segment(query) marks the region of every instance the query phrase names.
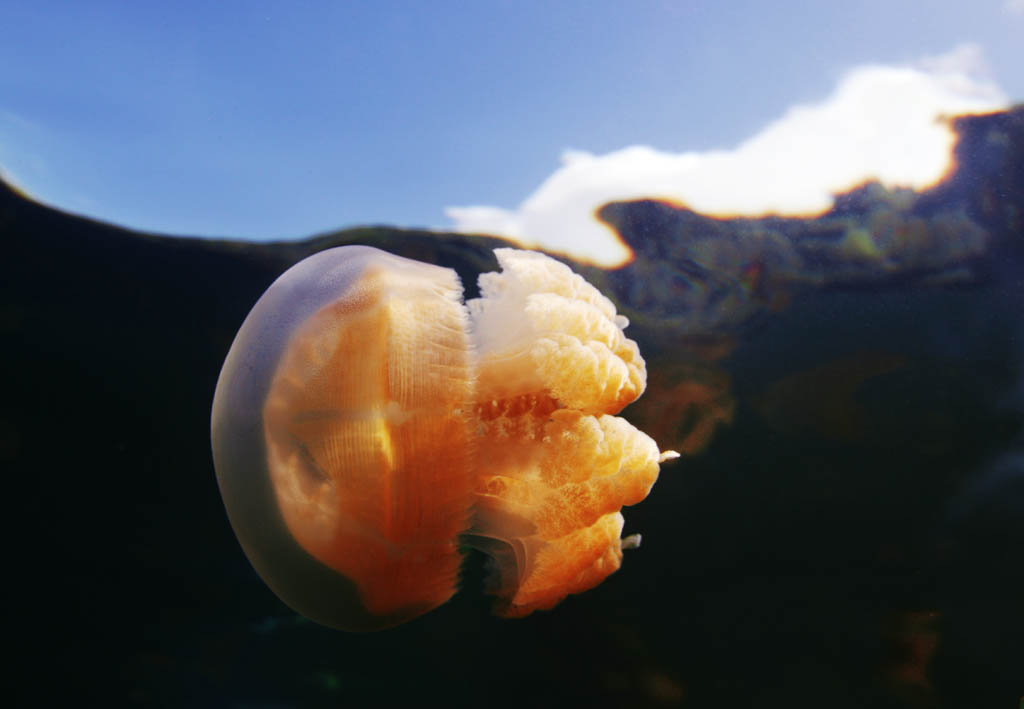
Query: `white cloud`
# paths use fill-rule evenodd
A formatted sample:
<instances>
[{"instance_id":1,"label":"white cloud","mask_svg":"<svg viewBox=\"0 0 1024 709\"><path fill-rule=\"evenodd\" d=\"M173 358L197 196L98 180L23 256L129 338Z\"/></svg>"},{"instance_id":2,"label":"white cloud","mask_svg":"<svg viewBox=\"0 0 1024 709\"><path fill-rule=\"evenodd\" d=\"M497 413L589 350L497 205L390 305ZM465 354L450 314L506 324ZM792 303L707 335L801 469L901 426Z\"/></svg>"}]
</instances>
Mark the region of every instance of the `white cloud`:
<instances>
[{"instance_id":1,"label":"white cloud","mask_svg":"<svg viewBox=\"0 0 1024 709\"><path fill-rule=\"evenodd\" d=\"M459 232L496 234L607 266L621 264L629 255L607 227L594 218L594 211L609 201L650 197L681 202L699 212L722 215L803 214L827 210L833 195L873 177L890 186L923 187L939 179L949 166L954 136L942 116L994 110L1008 106L1008 98L998 86L986 79L983 55L978 47L966 44L942 56L925 59L913 66L864 65L847 72L831 95L821 102L793 107L748 140L728 151L669 153L646 146L630 146L601 156L581 151L565 151L561 166L514 210L488 206L449 207L445 211Z\"/></svg>"}]
</instances>

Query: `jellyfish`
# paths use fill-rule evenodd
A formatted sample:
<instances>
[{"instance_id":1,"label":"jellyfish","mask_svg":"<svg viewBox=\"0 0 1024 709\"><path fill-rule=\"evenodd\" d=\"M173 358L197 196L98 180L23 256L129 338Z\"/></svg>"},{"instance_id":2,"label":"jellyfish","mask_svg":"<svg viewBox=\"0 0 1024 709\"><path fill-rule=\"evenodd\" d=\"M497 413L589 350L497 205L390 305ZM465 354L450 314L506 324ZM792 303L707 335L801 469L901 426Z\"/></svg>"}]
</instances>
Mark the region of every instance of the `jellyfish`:
<instances>
[{"instance_id":1,"label":"jellyfish","mask_svg":"<svg viewBox=\"0 0 1024 709\"><path fill-rule=\"evenodd\" d=\"M593 587L620 567L624 547L622 507L644 500L658 476L660 462L675 456L616 414L645 390L646 368L636 344L622 333L628 322L599 291L564 264L537 252L495 249L501 271L479 276L480 297L463 303L461 283L454 270L401 257L371 247L351 245L325 250L298 263L273 282L245 319L222 366L212 406L211 440L218 483L233 530L257 573L284 603L320 624L348 631L378 630L406 622L444 603L455 593L464 549L478 548L491 558L488 585L498 616L521 617Z\"/></svg>"}]
</instances>

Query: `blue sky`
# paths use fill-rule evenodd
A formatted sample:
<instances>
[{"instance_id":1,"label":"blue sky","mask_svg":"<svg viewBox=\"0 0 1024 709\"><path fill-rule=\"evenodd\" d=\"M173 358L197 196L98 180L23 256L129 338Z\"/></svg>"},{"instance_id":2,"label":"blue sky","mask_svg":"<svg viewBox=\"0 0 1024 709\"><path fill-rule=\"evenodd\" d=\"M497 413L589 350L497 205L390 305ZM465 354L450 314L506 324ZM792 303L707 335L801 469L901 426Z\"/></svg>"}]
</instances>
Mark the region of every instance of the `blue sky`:
<instances>
[{"instance_id":1,"label":"blue sky","mask_svg":"<svg viewBox=\"0 0 1024 709\"><path fill-rule=\"evenodd\" d=\"M191 2L5 2L0 30L0 166L7 177L43 202L127 226L168 233L257 238L295 238L359 223L450 228L458 221L446 208L471 204L513 211L557 172L568 149L599 157L635 145L669 153L731 150L799 106L825 102L852 70L867 65L920 67L923 58L959 53L973 82L988 88L987 101L1024 100L1024 0L865 1L852 3L611 1L567 2Z\"/></svg>"}]
</instances>

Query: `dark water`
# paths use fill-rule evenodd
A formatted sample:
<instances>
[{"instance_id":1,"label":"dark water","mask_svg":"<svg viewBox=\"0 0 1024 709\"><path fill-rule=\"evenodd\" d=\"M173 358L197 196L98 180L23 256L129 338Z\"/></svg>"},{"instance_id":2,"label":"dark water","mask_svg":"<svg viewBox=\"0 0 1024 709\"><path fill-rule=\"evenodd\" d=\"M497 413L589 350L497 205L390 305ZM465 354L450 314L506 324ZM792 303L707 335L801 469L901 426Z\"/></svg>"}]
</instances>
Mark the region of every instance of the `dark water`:
<instances>
[{"instance_id":1,"label":"dark water","mask_svg":"<svg viewBox=\"0 0 1024 709\"><path fill-rule=\"evenodd\" d=\"M467 558L462 592L436 612L388 632L357 636L323 629L290 613L254 574L231 533L217 489L209 449L209 407L221 360L249 307L273 278L304 254L345 241L365 243L456 268L467 285L493 266L486 241L383 230L352 232L300 244L256 246L146 237L60 214L3 192L0 221L6 250L0 316L6 378L0 411L0 455L7 478L7 606L20 703L101 698L112 705L277 707L448 704L555 706L1011 707L1024 692L1024 307L1024 116L1019 112L962 123L958 172L928 195L892 195L865 187L820 220L714 222L655 203L612 204L604 211L638 252L635 264L614 273L582 272L619 302L649 364L649 392L623 413L665 447L687 453L668 466L646 502L625 510L626 533L643 532L644 544L600 587L521 621L497 621L480 591L483 560Z\"/></svg>"}]
</instances>

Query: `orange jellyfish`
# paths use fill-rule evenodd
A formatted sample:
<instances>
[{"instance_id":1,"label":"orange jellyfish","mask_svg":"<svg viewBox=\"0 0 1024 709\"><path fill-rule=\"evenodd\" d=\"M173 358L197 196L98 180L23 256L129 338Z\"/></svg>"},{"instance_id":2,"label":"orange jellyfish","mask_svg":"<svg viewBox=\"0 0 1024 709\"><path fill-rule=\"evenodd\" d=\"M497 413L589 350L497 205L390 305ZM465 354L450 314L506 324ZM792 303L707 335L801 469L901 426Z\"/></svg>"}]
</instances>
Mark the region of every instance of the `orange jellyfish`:
<instances>
[{"instance_id":1,"label":"orange jellyfish","mask_svg":"<svg viewBox=\"0 0 1024 709\"><path fill-rule=\"evenodd\" d=\"M627 322L608 299L565 265L539 253L506 249L495 250L502 272L480 276L481 297L463 304L461 284L454 270L406 259L366 246L345 246L318 253L295 265L275 281L250 312L232 344L219 377L212 408L211 437L218 482L233 529L258 574L287 605L321 624L345 630L377 630L402 623L441 605L455 593L463 544L482 550L493 558L492 586L498 615L513 617L554 606L567 595L590 589L620 567L623 547L621 507L642 501L657 478L660 462L676 454L660 453L654 441L614 414L643 393L647 374L636 344L622 334Z\"/></svg>"}]
</instances>

